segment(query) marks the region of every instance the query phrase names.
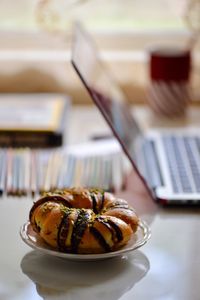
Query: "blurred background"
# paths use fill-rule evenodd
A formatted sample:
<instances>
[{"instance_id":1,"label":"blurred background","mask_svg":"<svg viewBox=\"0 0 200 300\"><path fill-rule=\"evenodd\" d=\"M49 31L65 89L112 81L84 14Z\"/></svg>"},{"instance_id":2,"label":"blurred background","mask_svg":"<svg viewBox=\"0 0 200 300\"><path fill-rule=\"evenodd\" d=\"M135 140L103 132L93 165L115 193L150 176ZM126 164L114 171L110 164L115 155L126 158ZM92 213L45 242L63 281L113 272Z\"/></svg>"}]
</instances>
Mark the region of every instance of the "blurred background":
<instances>
[{"instance_id":1,"label":"blurred background","mask_svg":"<svg viewBox=\"0 0 200 300\"><path fill-rule=\"evenodd\" d=\"M111 68L120 84L129 97L131 102L142 103L146 101L145 89L148 82L148 74L147 67L148 57L147 53L149 48L156 45L169 45L187 47L195 35L195 40L192 53L193 57L192 80L193 100L196 104L200 99L200 90L199 86L200 80L200 46L198 40L198 36L200 29L200 0L104 0L19 0L15 1L7 0L0 0L0 92L6 93L31 92L59 92L71 95L73 104L91 104L91 101L73 70L70 63L70 49L72 34L72 26L74 21L81 21L94 37L98 46L103 59Z\"/></svg>"}]
</instances>

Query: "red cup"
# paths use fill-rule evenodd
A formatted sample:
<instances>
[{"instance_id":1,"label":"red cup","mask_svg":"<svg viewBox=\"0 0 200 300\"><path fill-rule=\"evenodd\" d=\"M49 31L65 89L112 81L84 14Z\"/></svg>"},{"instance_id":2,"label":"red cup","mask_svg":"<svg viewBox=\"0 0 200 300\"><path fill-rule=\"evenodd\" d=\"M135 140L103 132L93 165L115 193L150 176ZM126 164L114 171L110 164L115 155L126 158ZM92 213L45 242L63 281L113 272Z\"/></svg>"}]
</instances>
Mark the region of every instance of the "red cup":
<instances>
[{"instance_id":1,"label":"red cup","mask_svg":"<svg viewBox=\"0 0 200 300\"><path fill-rule=\"evenodd\" d=\"M190 101L190 90L189 85L191 69L191 55L190 51L181 49L171 48L158 48L150 51L149 64L149 71L150 85L148 91L148 99L150 106L154 112L163 116L172 117L183 115L186 111L188 104Z\"/></svg>"}]
</instances>

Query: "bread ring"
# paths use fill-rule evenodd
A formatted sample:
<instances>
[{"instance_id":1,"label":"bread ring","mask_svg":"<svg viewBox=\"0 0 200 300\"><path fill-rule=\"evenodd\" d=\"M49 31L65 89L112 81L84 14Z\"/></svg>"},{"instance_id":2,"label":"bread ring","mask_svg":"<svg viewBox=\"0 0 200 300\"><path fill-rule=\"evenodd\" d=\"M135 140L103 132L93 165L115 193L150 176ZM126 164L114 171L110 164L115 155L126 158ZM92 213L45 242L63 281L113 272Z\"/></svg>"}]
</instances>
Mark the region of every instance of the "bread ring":
<instances>
[{"instance_id":1,"label":"bread ring","mask_svg":"<svg viewBox=\"0 0 200 300\"><path fill-rule=\"evenodd\" d=\"M34 203L30 211L29 219L34 231L38 233L45 242L60 251L74 253L101 253L118 250L128 242L133 234L137 229L139 220L134 210L128 204L126 200L116 198L113 194L95 189L77 188L73 188L53 192L55 193L48 193Z\"/></svg>"}]
</instances>

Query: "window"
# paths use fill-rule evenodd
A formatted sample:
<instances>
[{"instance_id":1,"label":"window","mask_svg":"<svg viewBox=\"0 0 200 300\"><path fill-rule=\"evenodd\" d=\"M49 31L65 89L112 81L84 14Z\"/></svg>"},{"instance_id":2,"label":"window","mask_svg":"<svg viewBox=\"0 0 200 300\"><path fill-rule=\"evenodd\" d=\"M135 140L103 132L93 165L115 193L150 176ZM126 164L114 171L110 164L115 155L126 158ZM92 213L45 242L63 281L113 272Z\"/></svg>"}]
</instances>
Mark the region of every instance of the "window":
<instances>
[{"instance_id":1,"label":"window","mask_svg":"<svg viewBox=\"0 0 200 300\"><path fill-rule=\"evenodd\" d=\"M0 58L2 65L1 70L4 74L5 82L13 73L17 81L12 90L23 91L28 88L32 91L46 91L50 85L52 91L70 91L73 95L79 83L71 74L68 65L67 70L71 76L67 76L65 67L69 46L71 25L73 20L81 20L94 36L105 60L109 63L122 85L130 94L135 93L139 102L144 98L144 86L147 82L146 65L146 49L156 43L174 43L185 46L189 40L190 29L185 21L184 17L189 1L200 1L195 0L99 0L0 0L0 33L1 37ZM0 86L0 91L7 91L11 85L10 81L8 85L3 82ZM39 80L38 71L34 73L37 68L46 77ZM26 72L21 81L19 79L19 74L23 73L26 68ZM23 80L27 81L30 76L32 84L24 84ZM195 87L199 77L195 75ZM48 75L52 78L47 80ZM53 79L55 85L51 84ZM195 74L199 73L198 69ZM76 82L76 86L72 86Z\"/></svg>"},{"instance_id":2,"label":"window","mask_svg":"<svg viewBox=\"0 0 200 300\"><path fill-rule=\"evenodd\" d=\"M8 0L1 0L0 5L0 30L39 30L38 21L37 17L39 18L43 16L47 24L50 17L52 22L56 26L64 28L69 24L72 19L77 18L82 20L88 25L93 28L103 30L109 30L152 29L164 29L168 28L173 29L181 29L185 27L185 25L182 17L186 8L187 0L155 0L151 1L147 0L65 0L20 0L16 1Z\"/></svg>"}]
</instances>

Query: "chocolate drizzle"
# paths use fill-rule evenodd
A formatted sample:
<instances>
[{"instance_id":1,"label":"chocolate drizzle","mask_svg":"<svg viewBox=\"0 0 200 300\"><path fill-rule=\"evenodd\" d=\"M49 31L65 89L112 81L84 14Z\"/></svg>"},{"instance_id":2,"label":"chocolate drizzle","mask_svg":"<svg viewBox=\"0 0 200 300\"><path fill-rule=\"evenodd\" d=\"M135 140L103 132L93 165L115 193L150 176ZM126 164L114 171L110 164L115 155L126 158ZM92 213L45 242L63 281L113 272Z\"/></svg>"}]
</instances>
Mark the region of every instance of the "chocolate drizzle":
<instances>
[{"instance_id":1,"label":"chocolate drizzle","mask_svg":"<svg viewBox=\"0 0 200 300\"><path fill-rule=\"evenodd\" d=\"M102 193L101 201L101 205L100 210L102 210L104 205L105 197L105 192Z\"/></svg>"},{"instance_id":2,"label":"chocolate drizzle","mask_svg":"<svg viewBox=\"0 0 200 300\"><path fill-rule=\"evenodd\" d=\"M69 227L69 215L71 214L71 210L69 209L65 211L65 215L64 215L59 227L57 237L57 241L58 247L60 251L64 251L64 253L67 249L65 244L68 233Z\"/></svg>"},{"instance_id":3,"label":"chocolate drizzle","mask_svg":"<svg viewBox=\"0 0 200 300\"><path fill-rule=\"evenodd\" d=\"M96 215L98 213L97 202L96 195L92 193L93 194L90 194L93 204L93 210Z\"/></svg>"},{"instance_id":4,"label":"chocolate drizzle","mask_svg":"<svg viewBox=\"0 0 200 300\"><path fill-rule=\"evenodd\" d=\"M114 230L116 234L116 236L118 240L118 242L122 241L123 239L123 235L121 230L118 225L114 222L110 220L107 220L107 222Z\"/></svg>"},{"instance_id":5,"label":"chocolate drizzle","mask_svg":"<svg viewBox=\"0 0 200 300\"><path fill-rule=\"evenodd\" d=\"M87 227L89 218L89 215L87 211L83 209L80 209L78 215L76 222L75 222L72 234L71 241L72 252L75 253L77 253L79 244L81 241L83 235Z\"/></svg>"},{"instance_id":6,"label":"chocolate drizzle","mask_svg":"<svg viewBox=\"0 0 200 300\"><path fill-rule=\"evenodd\" d=\"M41 228L37 223L35 219L34 222L35 228L38 233L40 233L41 229Z\"/></svg>"},{"instance_id":7,"label":"chocolate drizzle","mask_svg":"<svg viewBox=\"0 0 200 300\"><path fill-rule=\"evenodd\" d=\"M112 251L111 250L110 246L106 243L106 242L103 236L102 235L96 228L92 227L91 226L90 231L96 239L97 239L99 243L106 252Z\"/></svg>"},{"instance_id":8,"label":"chocolate drizzle","mask_svg":"<svg viewBox=\"0 0 200 300\"><path fill-rule=\"evenodd\" d=\"M119 227L119 226L115 224L112 220L108 219L106 219L99 217L98 220L100 222L103 224L109 229L112 234L112 238L113 242L115 242L117 237L117 241L120 242L123 238L122 232Z\"/></svg>"},{"instance_id":9,"label":"chocolate drizzle","mask_svg":"<svg viewBox=\"0 0 200 300\"><path fill-rule=\"evenodd\" d=\"M100 223L101 223L107 228L108 228L112 235L112 239L114 243L116 240L116 234L114 230L108 222L104 219L100 217L97 219Z\"/></svg>"}]
</instances>

